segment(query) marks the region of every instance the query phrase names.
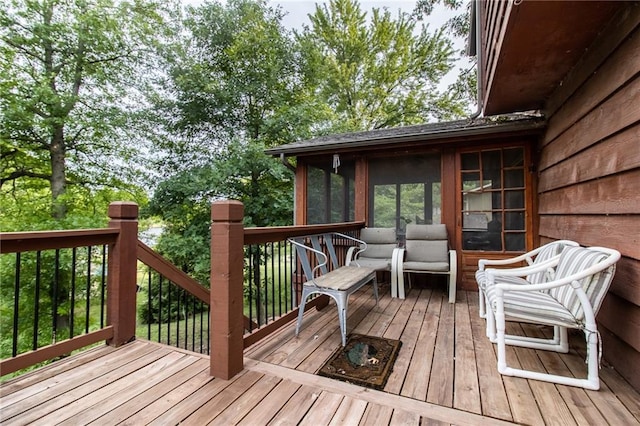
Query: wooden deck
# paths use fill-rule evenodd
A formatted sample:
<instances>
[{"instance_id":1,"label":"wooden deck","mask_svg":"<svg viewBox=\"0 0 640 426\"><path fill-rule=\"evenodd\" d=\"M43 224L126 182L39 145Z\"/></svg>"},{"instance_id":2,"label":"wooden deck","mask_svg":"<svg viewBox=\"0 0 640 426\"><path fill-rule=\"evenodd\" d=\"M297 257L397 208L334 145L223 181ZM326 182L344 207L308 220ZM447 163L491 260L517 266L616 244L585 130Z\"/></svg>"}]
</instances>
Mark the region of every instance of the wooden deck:
<instances>
[{"instance_id":1,"label":"wooden deck","mask_svg":"<svg viewBox=\"0 0 640 426\"><path fill-rule=\"evenodd\" d=\"M447 424L466 425L516 423L536 425L627 425L640 424L640 396L614 371L604 365L601 371L602 386L599 392L497 375L494 347L484 336L483 322L477 316L477 297L475 293L459 292L456 305L448 304L442 289L412 289L405 301L390 298L388 288L383 286L379 305L375 306L370 287L351 296L348 323L348 331L403 340L403 346L384 391L376 391L314 375L341 342L335 307L331 305L322 311L311 310L307 314L299 338L293 336L293 324L246 350L244 371L229 381L209 377L207 357L140 340L119 348L99 347L55 363L3 384L0 388L1 421L3 425L24 424L97 424L159 425L176 424L299 424L318 425ZM585 371L583 338L575 334L571 345L579 350L563 355L525 349L511 349L509 356L522 365L582 375ZM524 330L532 334L546 331L530 327Z\"/></svg>"}]
</instances>

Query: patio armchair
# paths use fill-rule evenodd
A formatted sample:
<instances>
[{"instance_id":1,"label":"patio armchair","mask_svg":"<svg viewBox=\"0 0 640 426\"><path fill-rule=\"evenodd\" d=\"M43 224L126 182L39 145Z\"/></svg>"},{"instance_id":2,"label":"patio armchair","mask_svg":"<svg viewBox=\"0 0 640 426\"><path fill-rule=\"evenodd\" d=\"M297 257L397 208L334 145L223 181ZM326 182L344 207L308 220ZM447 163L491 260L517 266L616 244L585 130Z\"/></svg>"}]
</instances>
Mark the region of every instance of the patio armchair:
<instances>
[{"instance_id":1,"label":"patio armchair","mask_svg":"<svg viewBox=\"0 0 640 426\"><path fill-rule=\"evenodd\" d=\"M546 244L526 253L515 257L504 259L480 259L478 263L478 269L475 274L476 281L478 286L479 296L479 311L481 319L486 317L485 300L486 302L485 289L487 283L485 269L488 267L500 267L500 273L505 279L509 276L513 284L521 284L526 282L536 284L543 282L547 279L549 271L537 272L522 278L522 273L520 267L514 267L511 265L516 265L526 262L526 266L538 265L544 262L548 262L561 253L565 246L578 246L579 244L570 240L558 240Z\"/></svg>"},{"instance_id":2,"label":"patio armchair","mask_svg":"<svg viewBox=\"0 0 640 426\"><path fill-rule=\"evenodd\" d=\"M539 265L523 268L527 276L536 273L547 273L552 266L553 276L549 281L538 284L514 284L502 278L498 269L486 269L487 286L486 291L488 305L487 316L494 316L496 324L498 357L497 367L501 374L585 388L595 390L599 389L599 378L598 373L600 354L598 343L600 339L595 318L614 276L616 263L620 257L620 253L615 250L601 247L578 247L566 247L558 257ZM584 331L587 347L587 378L576 378L509 367L506 358L506 345L555 351L564 353L568 352L568 340L566 336L568 328L577 329ZM547 339L505 334L505 321L518 321L554 327L554 335L553 339Z\"/></svg>"},{"instance_id":3,"label":"patio armchair","mask_svg":"<svg viewBox=\"0 0 640 426\"><path fill-rule=\"evenodd\" d=\"M397 280L397 290L392 284L392 297L405 298L404 279L404 274L421 273L446 275L448 280L449 294L449 303L455 303L456 297L457 262L456 251L451 249L449 245L446 226L442 224L424 225L408 224L406 228L406 239L405 248L400 248L395 257L396 261L392 264Z\"/></svg>"},{"instance_id":4,"label":"patio armchair","mask_svg":"<svg viewBox=\"0 0 640 426\"><path fill-rule=\"evenodd\" d=\"M367 248L367 244L363 241L348 235L337 233L326 233L287 239L295 246L299 261L305 274L306 280L303 286L295 332L296 337L301 327L307 298L314 294L326 295L335 300L337 306L342 345L346 346L346 322L349 296L366 284L372 282L376 304L378 303L378 292L376 274L374 269L358 265L354 262L350 265L340 266L332 241L334 237L355 241L359 247L355 253L356 257Z\"/></svg>"}]
</instances>

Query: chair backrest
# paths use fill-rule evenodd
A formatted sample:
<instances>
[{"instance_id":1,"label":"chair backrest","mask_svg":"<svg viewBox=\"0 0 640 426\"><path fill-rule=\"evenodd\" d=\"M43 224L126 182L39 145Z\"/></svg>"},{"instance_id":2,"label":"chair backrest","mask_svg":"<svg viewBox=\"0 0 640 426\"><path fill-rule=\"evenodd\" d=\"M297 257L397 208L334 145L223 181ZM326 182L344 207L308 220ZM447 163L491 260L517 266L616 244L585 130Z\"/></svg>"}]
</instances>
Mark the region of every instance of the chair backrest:
<instances>
[{"instance_id":1,"label":"chair backrest","mask_svg":"<svg viewBox=\"0 0 640 426\"><path fill-rule=\"evenodd\" d=\"M599 247L565 247L561 254L556 269L555 280L571 277L580 283L591 305L594 315L596 315L609 288L615 272L615 265L621 256L617 250ZM570 285L550 289L548 293L569 310L579 323L584 319L584 310L575 291Z\"/></svg>"},{"instance_id":2,"label":"chair backrest","mask_svg":"<svg viewBox=\"0 0 640 426\"><path fill-rule=\"evenodd\" d=\"M332 269L337 269L339 265L335 249L333 245L333 234L332 233L321 234L305 236L290 239L298 243L295 247L298 255L298 258L308 281L314 278L314 270L316 265L320 264L319 270L322 274L326 274L329 269L329 263ZM310 246L316 251L314 256L308 249L304 248ZM310 256L316 260L312 263L310 260ZM327 264L322 264L325 260Z\"/></svg>"},{"instance_id":3,"label":"chair backrest","mask_svg":"<svg viewBox=\"0 0 640 426\"><path fill-rule=\"evenodd\" d=\"M423 225L412 224L408 224L406 228L406 261L417 262L449 262L449 257L448 252L449 248L446 227L444 224Z\"/></svg>"},{"instance_id":4,"label":"chair backrest","mask_svg":"<svg viewBox=\"0 0 640 426\"><path fill-rule=\"evenodd\" d=\"M394 228L372 228L363 228L360 233L360 239L367 243L367 249L361 253L358 257L384 259L392 259L393 251L397 246L396 241L396 233Z\"/></svg>"},{"instance_id":5,"label":"chair backrest","mask_svg":"<svg viewBox=\"0 0 640 426\"><path fill-rule=\"evenodd\" d=\"M561 253L565 247L572 246L578 246L578 243L567 240L558 240L546 244L540 247L538 252L533 260L532 264L538 264L550 260ZM553 278L549 276L548 271L540 271L542 272L537 272L526 277L527 281L533 284L537 284L545 282Z\"/></svg>"}]
</instances>

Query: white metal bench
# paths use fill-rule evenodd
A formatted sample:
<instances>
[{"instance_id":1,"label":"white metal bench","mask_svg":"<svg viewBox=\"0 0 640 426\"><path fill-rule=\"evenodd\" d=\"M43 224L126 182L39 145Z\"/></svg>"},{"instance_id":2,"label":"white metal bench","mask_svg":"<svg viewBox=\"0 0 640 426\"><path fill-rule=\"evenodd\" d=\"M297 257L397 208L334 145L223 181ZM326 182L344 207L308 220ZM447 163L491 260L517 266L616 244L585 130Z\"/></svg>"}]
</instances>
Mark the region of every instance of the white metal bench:
<instances>
[{"instance_id":1,"label":"white metal bench","mask_svg":"<svg viewBox=\"0 0 640 426\"><path fill-rule=\"evenodd\" d=\"M342 345L346 346L346 322L349 296L367 283L372 282L374 287L374 293L377 305L378 297L376 271L371 268L358 266L355 262L348 266L339 266L335 249L333 245L333 237L342 238L354 241L361 246L360 252L366 250L366 243L348 235L336 233L321 234L292 238L288 239L296 248L299 260L307 280L303 285L302 297L300 302L295 334L298 335L302 321L307 298L313 294L324 294L334 299L337 305L341 333ZM309 257L315 258L317 264L313 268ZM332 269L327 266L330 258ZM329 255L325 254L323 247Z\"/></svg>"}]
</instances>

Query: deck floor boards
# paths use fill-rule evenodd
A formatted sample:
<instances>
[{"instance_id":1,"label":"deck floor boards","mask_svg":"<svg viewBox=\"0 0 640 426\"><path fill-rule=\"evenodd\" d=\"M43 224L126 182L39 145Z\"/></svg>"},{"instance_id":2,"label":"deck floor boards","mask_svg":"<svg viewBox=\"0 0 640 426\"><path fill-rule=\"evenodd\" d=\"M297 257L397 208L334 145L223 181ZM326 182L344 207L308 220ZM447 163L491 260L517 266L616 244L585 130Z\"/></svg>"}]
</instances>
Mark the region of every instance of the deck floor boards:
<instances>
[{"instance_id":1,"label":"deck floor boards","mask_svg":"<svg viewBox=\"0 0 640 426\"><path fill-rule=\"evenodd\" d=\"M209 376L209 357L141 340L116 348L104 346L89 350L18 377L0 386L0 422L4 425L47 424L141 425L146 424L241 425L446 425L507 424L518 423L531 425L640 424L640 395L613 370L605 366L601 371L601 391L594 391L498 375L495 348L485 336L484 320L478 318L477 293L459 291L456 305L449 304L442 286L410 289L405 300L390 298L388 286L383 285L377 306L370 288L366 287L352 295L349 301L348 332L402 340L403 344L385 390L376 391L314 374L341 344L335 304L331 304L321 311L306 311L299 337L294 334L295 322L245 350L245 370L228 381ZM507 355L510 364L555 373L585 375L584 340L579 333L570 333L571 350L567 355L508 346ZM510 323L507 331L548 336L548 329Z\"/></svg>"}]
</instances>

